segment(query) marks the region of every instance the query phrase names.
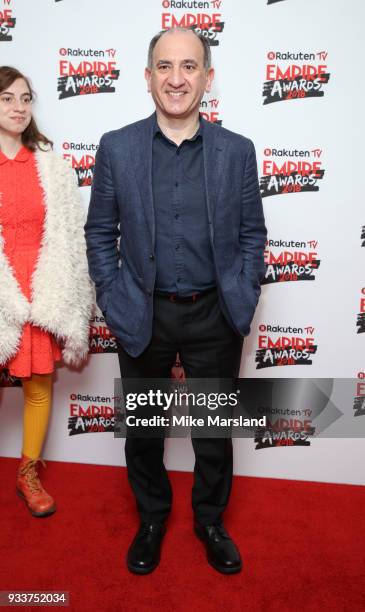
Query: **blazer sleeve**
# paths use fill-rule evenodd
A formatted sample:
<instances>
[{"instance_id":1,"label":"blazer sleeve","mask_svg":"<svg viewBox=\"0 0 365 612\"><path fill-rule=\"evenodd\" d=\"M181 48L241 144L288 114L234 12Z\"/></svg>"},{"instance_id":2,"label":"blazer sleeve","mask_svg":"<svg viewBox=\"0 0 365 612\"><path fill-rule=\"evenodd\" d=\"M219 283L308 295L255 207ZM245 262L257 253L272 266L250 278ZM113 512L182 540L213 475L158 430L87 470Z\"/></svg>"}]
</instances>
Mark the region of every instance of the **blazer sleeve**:
<instances>
[{"instance_id":1,"label":"blazer sleeve","mask_svg":"<svg viewBox=\"0 0 365 612\"><path fill-rule=\"evenodd\" d=\"M96 300L103 313L106 309L107 291L117 274L119 261L118 240L120 235L119 226L119 214L117 201L114 186L106 133L101 139L96 156L95 168L85 232L87 247L87 255L90 275L95 284L96 294Z\"/></svg>"},{"instance_id":2,"label":"blazer sleeve","mask_svg":"<svg viewBox=\"0 0 365 612\"><path fill-rule=\"evenodd\" d=\"M263 211L262 201L259 187L255 147L249 139L249 148L247 153L244 171L239 239L243 260L243 273L246 279L252 286L258 297L260 293L260 282L265 274L264 251L267 235Z\"/></svg>"}]
</instances>

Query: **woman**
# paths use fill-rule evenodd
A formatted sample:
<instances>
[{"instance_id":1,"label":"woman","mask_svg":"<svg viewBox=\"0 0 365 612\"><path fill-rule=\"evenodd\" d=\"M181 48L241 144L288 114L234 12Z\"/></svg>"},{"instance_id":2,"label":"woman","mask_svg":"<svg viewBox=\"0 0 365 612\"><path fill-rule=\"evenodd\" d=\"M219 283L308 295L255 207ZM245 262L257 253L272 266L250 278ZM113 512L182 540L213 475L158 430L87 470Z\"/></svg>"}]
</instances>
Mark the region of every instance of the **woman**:
<instances>
[{"instance_id":1,"label":"woman","mask_svg":"<svg viewBox=\"0 0 365 612\"><path fill-rule=\"evenodd\" d=\"M11 375L21 378L24 394L24 424L22 456L17 477L17 491L33 515L39 517L51 514L56 510L54 500L43 488L38 475L37 468L47 428L51 405L52 379L55 363L62 360L67 364L78 365L88 354L88 326L92 305L92 294L87 269L85 246L83 234L83 209L73 173L64 160L53 153L51 141L41 134L32 115L32 91L28 79L15 68L1 66L0 71L0 368L7 368Z\"/></svg>"}]
</instances>

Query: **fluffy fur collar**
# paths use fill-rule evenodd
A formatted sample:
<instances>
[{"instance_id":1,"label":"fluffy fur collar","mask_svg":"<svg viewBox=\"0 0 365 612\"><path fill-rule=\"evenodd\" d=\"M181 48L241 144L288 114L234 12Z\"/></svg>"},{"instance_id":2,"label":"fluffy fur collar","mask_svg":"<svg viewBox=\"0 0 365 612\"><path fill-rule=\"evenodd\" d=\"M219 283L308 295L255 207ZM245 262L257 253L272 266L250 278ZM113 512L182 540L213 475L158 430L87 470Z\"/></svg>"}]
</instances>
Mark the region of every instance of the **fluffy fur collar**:
<instances>
[{"instance_id":1,"label":"fluffy fur collar","mask_svg":"<svg viewBox=\"0 0 365 612\"><path fill-rule=\"evenodd\" d=\"M4 252L4 244L0 227L0 364L4 364L15 355L18 349L24 323L30 322L53 334L63 345L63 358L66 364L78 365L86 356L88 351L89 320L91 315L93 296L87 269L86 248L83 231L84 217L84 209L76 183L76 178L66 161L49 151L37 151L35 155L38 174L44 193L44 202L46 210L44 229L37 263L32 279L32 297L30 303L23 295Z\"/></svg>"}]
</instances>

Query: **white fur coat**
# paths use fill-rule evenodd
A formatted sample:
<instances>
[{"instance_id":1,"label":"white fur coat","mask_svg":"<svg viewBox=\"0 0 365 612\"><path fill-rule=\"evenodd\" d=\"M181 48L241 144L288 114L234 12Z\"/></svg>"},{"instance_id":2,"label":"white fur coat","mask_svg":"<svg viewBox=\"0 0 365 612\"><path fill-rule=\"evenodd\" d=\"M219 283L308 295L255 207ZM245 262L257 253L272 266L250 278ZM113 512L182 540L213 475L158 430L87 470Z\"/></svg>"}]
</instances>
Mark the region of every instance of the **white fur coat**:
<instances>
[{"instance_id":1,"label":"white fur coat","mask_svg":"<svg viewBox=\"0 0 365 612\"><path fill-rule=\"evenodd\" d=\"M29 322L53 334L63 347L63 359L66 364L78 365L86 356L88 352L89 321L91 314L93 299L92 289L87 270L86 249L83 230L84 218L84 211L81 199L76 183L76 177L67 162L51 151L39 151L35 153L37 169L43 193L46 212L42 240L37 262L32 278L30 302L26 299L19 286L4 252L4 243L0 227L0 365L5 363L16 354L21 339L23 323Z\"/></svg>"}]
</instances>

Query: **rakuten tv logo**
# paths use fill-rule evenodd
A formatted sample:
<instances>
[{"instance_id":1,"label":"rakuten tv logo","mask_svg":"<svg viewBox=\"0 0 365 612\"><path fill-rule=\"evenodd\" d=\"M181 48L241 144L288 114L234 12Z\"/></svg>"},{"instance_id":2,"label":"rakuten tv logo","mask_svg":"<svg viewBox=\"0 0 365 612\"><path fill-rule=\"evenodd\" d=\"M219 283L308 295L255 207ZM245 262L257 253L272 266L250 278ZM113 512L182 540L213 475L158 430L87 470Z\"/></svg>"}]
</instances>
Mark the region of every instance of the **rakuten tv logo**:
<instances>
[{"instance_id":1,"label":"rakuten tv logo","mask_svg":"<svg viewBox=\"0 0 365 612\"><path fill-rule=\"evenodd\" d=\"M14 29L16 25L16 19L13 15L13 9L8 7L12 5L12 0L0 0L0 42L10 42L13 40L12 35Z\"/></svg>"},{"instance_id":2,"label":"rakuten tv logo","mask_svg":"<svg viewBox=\"0 0 365 612\"><path fill-rule=\"evenodd\" d=\"M116 353L117 349L116 338L112 334L106 325L104 317L100 316L96 316L90 321L89 352L90 354L111 353Z\"/></svg>"},{"instance_id":3,"label":"rakuten tv logo","mask_svg":"<svg viewBox=\"0 0 365 612\"><path fill-rule=\"evenodd\" d=\"M259 326L258 347L255 360L257 370L270 367L298 365L312 365L312 356L317 352L317 348L314 337L314 328L310 326L303 328L296 328L291 326L271 325L261 324Z\"/></svg>"},{"instance_id":4,"label":"rakuten tv logo","mask_svg":"<svg viewBox=\"0 0 365 612\"><path fill-rule=\"evenodd\" d=\"M215 12L220 10L224 0L212 0L208 1L190 0L162 0L162 7L171 11L162 13L161 30L167 30L174 27L188 28L204 35L208 39L210 46L218 46L220 42L219 37L223 31L225 23L222 20L222 12ZM196 9L196 12L183 12L190 9ZM178 17L175 12L170 12L173 10L179 10Z\"/></svg>"},{"instance_id":5,"label":"rakuten tv logo","mask_svg":"<svg viewBox=\"0 0 365 612\"><path fill-rule=\"evenodd\" d=\"M115 83L119 78L120 72L117 68L116 54L116 50L112 48L104 50L61 48L59 54L61 58L69 57L88 58L88 60L80 59L82 60L59 59L59 70L58 85L59 99L63 99L76 96L103 93L115 93ZM93 58L103 58L103 61L97 60Z\"/></svg>"},{"instance_id":6,"label":"rakuten tv logo","mask_svg":"<svg viewBox=\"0 0 365 612\"><path fill-rule=\"evenodd\" d=\"M266 273L262 284L267 284L291 281L312 281L316 278L315 274L321 264L318 258L318 241L313 240L305 241L295 241L277 240L269 239L266 244L266 248L264 252L264 258L266 266Z\"/></svg>"},{"instance_id":7,"label":"rakuten tv logo","mask_svg":"<svg viewBox=\"0 0 365 612\"><path fill-rule=\"evenodd\" d=\"M324 93L324 86L328 83L330 76L326 62L328 54L325 50L315 53L291 52L279 52L271 51L267 53L267 59L271 62L266 64L265 80L263 88L264 105L281 101L314 97L323 97Z\"/></svg>"},{"instance_id":8,"label":"rakuten tv logo","mask_svg":"<svg viewBox=\"0 0 365 612\"><path fill-rule=\"evenodd\" d=\"M80 142L76 143L72 142L64 142L62 146L64 151L63 158L70 162L73 169L74 169L78 179L78 186L80 187L91 186L95 167L95 155L98 148L98 144L89 143L89 144Z\"/></svg>"},{"instance_id":9,"label":"rakuten tv logo","mask_svg":"<svg viewBox=\"0 0 365 612\"><path fill-rule=\"evenodd\" d=\"M101 396L86 395L71 393L70 396L68 426L69 436L80 434L108 432L114 432L115 417L114 408L114 398Z\"/></svg>"},{"instance_id":10,"label":"rakuten tv logo","mask_svg":"<svg viewBox=\"0 0 365 612\"><path fill-rule=\"evenodd\" d=\"M215 123L222 125L222 119L220 115L219 105L220 103L219 99L215 98L207 99L202 99L200 106L200 115L205 119L210 122Z\"/></svg>"},{"instance_id":11,"label":"rakuten tv logo","mask_svg":"<svg viewBox=\"0 0 365 612\"><path fill-rule=\"evenodd\" d=\"M357 316L357 322L356 324L358 328L357 332L358 334L363 333L365 333L365 288L364 286L361 290L360 307L360 311L358 315Z\"/></svg>"},{"instance_id":12,"label":"rakuten tv logo","mask_svg":"<svg viewBox=\"0 0 365 612\"><path fill-rule=\"evenodd\" d=\"M283 194L307 192L315 192L319 191L319 183L323 178L325 172L322 159L323 150L319 148L308 150L269 148L265 148L263 153L264 155L262 165L262 175L260 179L260 186L261 196L265 197Z\"/></svg>"}]
</instances>

